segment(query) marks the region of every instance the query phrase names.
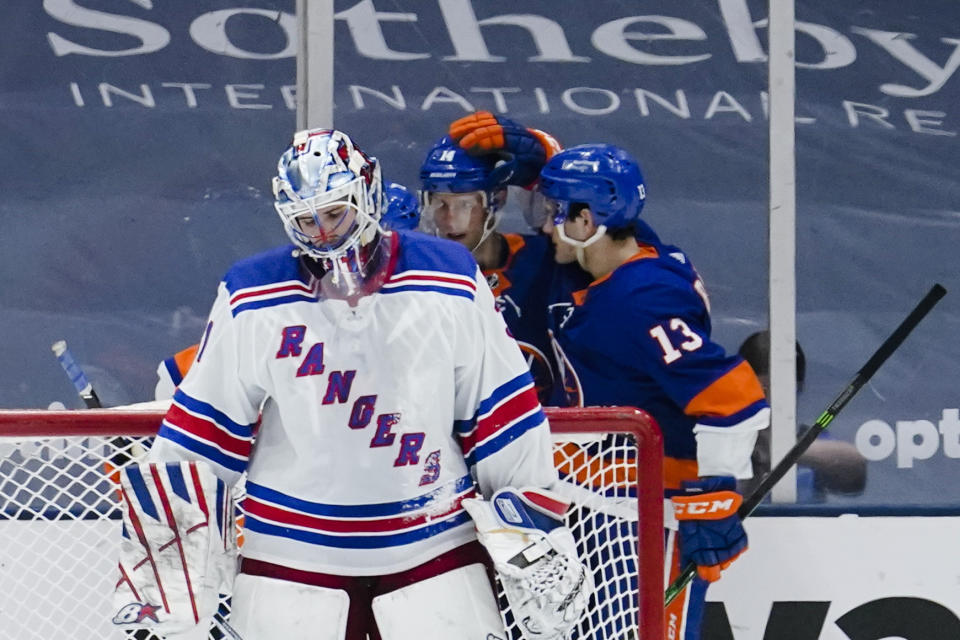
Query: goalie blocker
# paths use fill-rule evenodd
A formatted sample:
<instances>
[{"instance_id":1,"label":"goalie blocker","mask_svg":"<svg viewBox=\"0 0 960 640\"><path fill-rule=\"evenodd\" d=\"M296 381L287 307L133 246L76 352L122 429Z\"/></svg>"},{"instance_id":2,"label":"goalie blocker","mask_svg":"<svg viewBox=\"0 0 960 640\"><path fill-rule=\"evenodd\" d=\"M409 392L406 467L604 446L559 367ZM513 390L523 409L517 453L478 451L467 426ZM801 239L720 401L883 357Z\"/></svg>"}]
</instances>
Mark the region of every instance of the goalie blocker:
<instances>
[{"instance_id":1,"label":"goalie blocker","mask_svg":"<svg viewBox=\"0 0 960 640\"><path fill-rule=\"evenodd\" d=\"M577 623L585 612L593 587L592 577L578 558L572 533L563 523L562 518L570 504L545 490L504 488L496 492L490 501L466 498L462 503L474 521L480 541L490 554L511 608L526 637L532 640L551 640L564 637Z\"/></svg>"}]
</instances>

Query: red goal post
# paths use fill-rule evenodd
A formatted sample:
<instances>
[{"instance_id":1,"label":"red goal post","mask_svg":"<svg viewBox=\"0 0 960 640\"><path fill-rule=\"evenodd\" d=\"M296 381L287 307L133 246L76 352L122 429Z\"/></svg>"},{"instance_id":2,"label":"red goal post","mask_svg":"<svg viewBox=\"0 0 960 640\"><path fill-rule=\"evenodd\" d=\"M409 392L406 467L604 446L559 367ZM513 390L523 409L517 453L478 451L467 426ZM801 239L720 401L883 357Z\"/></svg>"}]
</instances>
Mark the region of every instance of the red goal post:
<instances>
[{"instance_id":1,"label":"red goal post","mask_svg":"<svg viewBox=\"0 0 960 640\"><path fill-rule=\"evenodd\" d=\"M16 630L18 640L38 638L147 638L143 633L118 632L109 622L119 524L115 492L107 476L112 463L126 459L121 448L133 441L142 444L155 434L163 415L160 411L103 410L73 411L0 410L0 539L6 541L0 553L0 592L6 601L0 609L0 629ZM631 408L546 409L554 437L555 461L575 503L569 522L598 584L588 615L574 634L575 638L661 640L663 636L663 448L659 427L647 413ZM520 637L515 626L507 629L514 640ZM624 509L636 509L636 516L623 517Z\"/></svg>"}]
</instances>

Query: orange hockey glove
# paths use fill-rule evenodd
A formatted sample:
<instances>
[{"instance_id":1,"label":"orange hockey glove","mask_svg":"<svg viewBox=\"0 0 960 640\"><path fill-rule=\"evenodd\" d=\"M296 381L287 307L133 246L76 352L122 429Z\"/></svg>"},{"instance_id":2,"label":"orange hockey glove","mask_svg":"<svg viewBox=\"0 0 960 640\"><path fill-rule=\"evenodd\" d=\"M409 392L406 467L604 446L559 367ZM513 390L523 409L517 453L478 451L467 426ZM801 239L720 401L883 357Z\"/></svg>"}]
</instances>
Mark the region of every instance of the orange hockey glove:
<instances>
[{"instance_id":1,"label":"orange hockey glove","mask_svg":"<svg viewBox=\"0 0 960 640\"><path fill-rule=\"evenodd\" d=\"M479 111L454 121L449 128L449 135L464 149L474 155L492 153L502 155L511 173L504 183L526 187L532 185L546 161L561 149L559 143L547 133L534 129L528 129L509 119L497 116L487 111Z\"/></svg>"}]
</instances>

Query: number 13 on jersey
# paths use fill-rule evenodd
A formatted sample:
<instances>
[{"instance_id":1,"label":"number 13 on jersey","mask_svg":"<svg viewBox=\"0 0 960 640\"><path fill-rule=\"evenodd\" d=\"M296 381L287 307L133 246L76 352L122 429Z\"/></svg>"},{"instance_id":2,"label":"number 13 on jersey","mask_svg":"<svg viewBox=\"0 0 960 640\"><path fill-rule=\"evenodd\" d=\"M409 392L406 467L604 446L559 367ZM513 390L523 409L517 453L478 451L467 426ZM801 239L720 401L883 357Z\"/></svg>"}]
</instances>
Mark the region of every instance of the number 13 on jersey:
<instances>
[{"instance_id":1,"label":"number 13 on jersey","mask_svg":"<svg viewBox=\"0 0 960 640\"><path fill-rule=\"evenodd\" d=\"M697 333L693 332L681 318L672 318L669 323L659 324L650 329L649 333L657 342L663 353L662 358L665 363L669 364L682 357L683 353L695 351L703 345L703 339ZM679 340L678 344L674 346L674 340Z\"/></svg>"}]
</instances>

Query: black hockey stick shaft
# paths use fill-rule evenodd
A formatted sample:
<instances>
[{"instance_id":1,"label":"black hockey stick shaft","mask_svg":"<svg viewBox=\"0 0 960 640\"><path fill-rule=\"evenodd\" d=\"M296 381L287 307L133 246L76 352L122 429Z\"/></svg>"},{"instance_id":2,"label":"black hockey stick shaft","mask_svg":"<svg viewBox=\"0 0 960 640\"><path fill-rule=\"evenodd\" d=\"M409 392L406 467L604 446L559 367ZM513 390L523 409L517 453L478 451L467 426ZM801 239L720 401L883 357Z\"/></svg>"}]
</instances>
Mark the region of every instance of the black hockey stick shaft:
<instances>
[{"instance_id":1,"label":"black hockey stick shaft","mask_svg":"<svg viewBox=\"0 0 960 640\"><path fill-rule=\"evenodd\" d=\"M803 434L795 444L744 500L738 511L738 516L742 519L747 518L756 508L770 491L802 455L843 408L870 379L882 365L947 292L941 284L935 284L924 297L855 375L851 381L829 406ZM697 569L695 563L688 563L681 574L665 590L665 605L669 605L696 575Z\"/></svg>"}]
</instances>

